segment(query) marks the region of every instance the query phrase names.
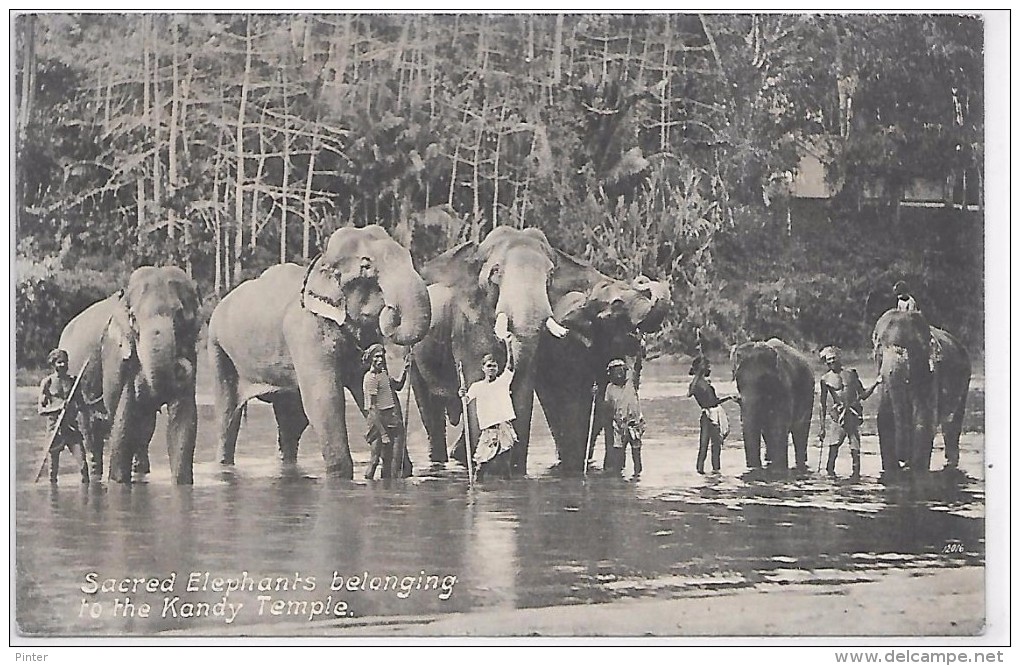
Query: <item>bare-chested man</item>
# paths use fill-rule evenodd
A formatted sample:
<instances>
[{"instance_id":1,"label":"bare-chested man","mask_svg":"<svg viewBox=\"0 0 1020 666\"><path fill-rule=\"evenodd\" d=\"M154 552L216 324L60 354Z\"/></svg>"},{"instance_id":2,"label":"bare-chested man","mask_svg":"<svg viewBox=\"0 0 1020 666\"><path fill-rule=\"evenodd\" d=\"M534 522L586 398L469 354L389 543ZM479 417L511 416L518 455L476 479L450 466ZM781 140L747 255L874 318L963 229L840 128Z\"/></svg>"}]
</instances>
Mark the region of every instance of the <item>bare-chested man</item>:
<instances>
[{"instance_id":1,"label":"bare-chested man","mask_svg":"<svg viewBox=\"0 0 1020 666\"><path fill-rule=\"evenodd\" d=\"M826 469L830 476L835 476L835 466L840 446L849 438L853 469L851 478L856 479L860 478L860 459L861 441L859 429L863 421L862 401L870 397L882 380L880 376L870 388L865 389L855 369L844 369L841 360L841 352L837 347L828 346L819 353L829 370L820 378L821 427L818 440L824 442L826 431L827 401L831 395L832 401L832 408L828 415L840 430L839 437L835 444L830 445Z\"/></svg>"}]
</instances>

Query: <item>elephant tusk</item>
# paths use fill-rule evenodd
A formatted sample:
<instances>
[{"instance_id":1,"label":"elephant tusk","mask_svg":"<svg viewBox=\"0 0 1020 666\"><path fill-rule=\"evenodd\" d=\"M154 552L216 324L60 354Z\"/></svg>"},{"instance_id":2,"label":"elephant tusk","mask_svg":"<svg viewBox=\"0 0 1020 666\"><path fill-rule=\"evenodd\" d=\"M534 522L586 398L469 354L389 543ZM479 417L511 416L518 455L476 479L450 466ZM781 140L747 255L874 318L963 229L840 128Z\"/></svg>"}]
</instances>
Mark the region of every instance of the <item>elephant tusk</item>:
<instances>
[{"instance_id":1,"label":"elephant tusk","mask_svg":"<svg viewBox=\"0 0 1020 666\"><path fill-rule=\"evenodd\" d=\"M564 338L570 330L561 325L552 317L548 317L545 322L546 329L556 338Z\"/></svg>"}]
</instances>

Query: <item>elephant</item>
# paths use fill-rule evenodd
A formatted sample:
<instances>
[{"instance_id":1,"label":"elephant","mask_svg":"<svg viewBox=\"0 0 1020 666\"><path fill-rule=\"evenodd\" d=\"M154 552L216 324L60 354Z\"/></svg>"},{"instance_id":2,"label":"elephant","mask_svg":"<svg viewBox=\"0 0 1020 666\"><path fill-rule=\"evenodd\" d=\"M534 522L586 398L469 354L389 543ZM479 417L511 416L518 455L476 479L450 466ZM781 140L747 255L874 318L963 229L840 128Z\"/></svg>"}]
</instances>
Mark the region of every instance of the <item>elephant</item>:
<instances>
[{"instance_id":1,"label":"elephant","mask_svg":"<svg viewBox=\"0 0 1020 666\"><path fill-rule=\"evenodd\" d=\"M583 471L587 455L606 422L604 396L607 383L606 367L612 359L621 359L627 364L634 390L639 389L643 351L643 335L660 329L672 303L668 285L641 277L629 284L609 277L570 255L558 251L557 265L550 288L555 319L571 331L561 339L546 335L541 339L537 356L536 391L556 446L559 469L567 473Z\"/></svg>"},{"instance_id":2,"label":"elephant","mask_svg":"<svg viewBox=\"0 0 1020 666\"><path fill-rule=\"evenodd\" d=\"M277 265L230 291L215 309L209 323L208 349L214 373L216 409L219 421L219 463L233 466L243 406L254 397L272 404L278 427L278 445L284 463L296 462L299 439L309 423L320 438L327 474L347 479L354 478L346 420L344 388L349 390L364 414L362 353L377 341L406 347L419 342L429 329L431 314L427 285L412 265L410 253L376 224L360 228L340 228L331 235L323 253L304 268L295 264ZM396 442L393 459L405 463L399 467L407 477L412 468L403 442Z\"/></svg>"},{"instance_id":3,"label":"elephant","mask_svg":"<svg viewBox=\"0 0 1020 666\"><path fill-rule=\"evenodd\" d=\"M883 473L893 475L901 471L903 463L913 472L929 471L935 431L938 426L942 427L947 467L957 467L959 460L959 442L971 374L971 364L966 350L953 336L941 329L930 326L921 312L888 310L877 320L873 336L875 358L883 381L877 420Z\"/></svg>"},{"instance_id":4,"label":"elephant","mask_svg":"<svg viewBox=\"0 0 1020 666\"><path fill-rule=\"evenodd\" d=\"M505 315L512 340L515 368L511 391L515 415L514 426L518 442L510 452L510 474L523 475L526 470L534 396L535 356L541 339L548 334L563 336L567 331L555 321L547 289L558 257L541 230L497 226L480 242L465 242L433 258L422 267L432 306L432 324L429 333L415 349L411 371L412 387L429 440L431 462L438 464L448 461L445 426L447 419L454 424L460 423L462 406L458 390L482 379L481 361L485 354L492 353L505 362L505 350L494 332L497 315ZM458 447L455 457L463 457L463 450Z\"/></svg>"},{"instance_id":5,"label":"elephant","mask_svg":"<svg viewBox=\"0 0 1020 666\"><path fill-rule=\"evenodd\" d=\"M168 407L167 442L172 481L177 484L193 484L193 464L197 430L196 385L197 340L201 324L198 314L200 299L194 282L180 268L143 266L130 275L126 288L92 305L69 322L63 330L59 344L68 354L73 373L89 358L89 364L82 379L83 394L90 403L100 395L111 421L107 443L100 437L88 438L86 447L92 459L92 476L102 479L104 447L109 447L109 479L116 482L132 482L132 460L139 475L149 471L148 446L155 428L157 413L164 404Z\"/></svg>"},{"instance_id":6,"label":"elephant","mask_svg":"<svg viewBox=\"0 0 1020 666\"><path fill-rule=\"evenodd\" d=\"M768 468L785 473L789 468L789 442L792 435L797 471L807 472L808 439L814 399L814 379L810 363L801 353L778 338L772 338L766 341L750 341L737 346L731 354L733 373L740 399L746 466L752 470L762 468L761 443L764 437Z\"/></svg>"}]
</instances>

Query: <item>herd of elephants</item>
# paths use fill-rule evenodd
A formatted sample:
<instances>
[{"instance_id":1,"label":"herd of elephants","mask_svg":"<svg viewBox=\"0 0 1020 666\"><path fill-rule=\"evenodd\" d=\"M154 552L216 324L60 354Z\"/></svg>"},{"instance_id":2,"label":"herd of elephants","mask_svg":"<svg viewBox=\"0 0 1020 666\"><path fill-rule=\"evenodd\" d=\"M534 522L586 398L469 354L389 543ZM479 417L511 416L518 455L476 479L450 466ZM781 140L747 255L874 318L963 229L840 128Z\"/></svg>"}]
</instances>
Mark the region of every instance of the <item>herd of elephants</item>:
<instances>
[{"instance_id":1,"label":"herd of elephants","mask_svg":"<svg viewBox=\"0 0 1020 666\"><path fill-rule=\"evenodd\" d=\"M446 423L459 424L463 408L458 389L482 378L481 360L489 352L504 358L503 345L494 332L497 315L506 315L513 338L515 365L512 393L518 442L511 450L511 472L525 474L535 396L542 403L562 470L583 472L600 404L608 361L622 358L639 378L644 334L660 329L672 303L668 286L640 276L634 283L613 279L552 246L540 230L497 227L480 242L464 242L416 267L409 250L378 226L335 230L321 254L306 267L294 264L274 265L257 278L241 283L223 298L208 320L208 352L214 378L220 463L232 465L244 406L253 397L272 404L277 424L280 455L285 462L296 460L299 440L309 423L320 440L327 473L350 480L354 473L345 413L345 389L364 412L362 351L377 342L411 351L410 381L428 437L431 462L447 462ZM192 484L197 431L196 378L199 333L203 326L197 287L179 267L138 267L122 290L85 310L66 325L58 345L68 353L72 372L85 365L81 383L86 399L101 395L110 419L105 441L86 442L93 469L102 470L105 449L109 480L131 483L135 458L146 455L160 409L167 407L167 443L172 480L179 484ZM875 355L883 381L878 418L883 473L929 470L935 433L941 425L948 459L957 454L971 367L964 348L944 331L930 327L921 313L890 310L880 317L874 331ZM738 345L732 355L741 408L747 467L762 468L762 441L768 469L788 470L791 438L797 467L805 468L816 381L806 357L788 345L774 339ZM400 447L383 476L412 473L405 446Z\"/></svg>"}]
</instances>

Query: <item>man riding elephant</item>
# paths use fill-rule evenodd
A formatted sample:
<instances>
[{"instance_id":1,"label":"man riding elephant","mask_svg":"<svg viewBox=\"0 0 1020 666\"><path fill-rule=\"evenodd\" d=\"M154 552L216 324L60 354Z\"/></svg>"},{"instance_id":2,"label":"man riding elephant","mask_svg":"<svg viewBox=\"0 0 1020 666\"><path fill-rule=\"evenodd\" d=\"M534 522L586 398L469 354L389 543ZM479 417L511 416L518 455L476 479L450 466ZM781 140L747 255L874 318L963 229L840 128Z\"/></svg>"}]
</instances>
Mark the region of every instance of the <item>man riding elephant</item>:
<instances>
[{"instance_id":1,"label":"man riding elephant","mask_svg":"<svg viewBox=\"0 0 1020 666\"><path fill-rule=\"evenodd\" d=\"M873 334L874 352L884 387L881 395L878 414L878 426L883 472L893 476L905 467L914 472L928 471L936 428L941 424L948 468L959 463L959 441L970 379L971 365L967 352L961 344L947 332L931 326L919 311L889 310L878 319Z\"/></svg>"}]
</instances>

